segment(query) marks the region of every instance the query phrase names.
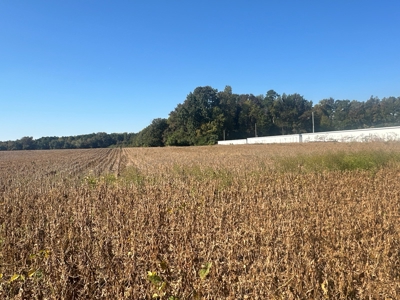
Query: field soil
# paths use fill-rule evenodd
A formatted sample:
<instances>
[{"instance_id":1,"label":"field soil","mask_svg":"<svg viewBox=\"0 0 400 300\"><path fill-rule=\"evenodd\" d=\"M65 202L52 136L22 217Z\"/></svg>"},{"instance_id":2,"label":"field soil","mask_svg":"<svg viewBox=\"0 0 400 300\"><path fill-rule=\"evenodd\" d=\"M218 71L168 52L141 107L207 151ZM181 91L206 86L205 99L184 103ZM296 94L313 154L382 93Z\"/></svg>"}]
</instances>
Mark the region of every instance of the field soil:
<instances>
[{"instance_id":1,"label":"field soil","mask_svg":"<svg viewBox=\"0 0 400 300\"><path fill-rule=\"evenodd\" d=\"M0 152L0 299L299 299L400 299L400 143L333 143L191 147L26 151Z\"/></svg>"}]
</instances>

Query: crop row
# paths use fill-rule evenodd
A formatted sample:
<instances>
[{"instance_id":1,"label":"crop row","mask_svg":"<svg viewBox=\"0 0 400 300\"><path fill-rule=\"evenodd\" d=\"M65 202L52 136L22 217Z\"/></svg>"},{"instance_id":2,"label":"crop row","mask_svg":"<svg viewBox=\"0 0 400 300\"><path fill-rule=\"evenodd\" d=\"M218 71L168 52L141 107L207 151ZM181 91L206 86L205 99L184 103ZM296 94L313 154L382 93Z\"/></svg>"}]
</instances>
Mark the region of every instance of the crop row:
<instances>
[{"instance_id":1,"label":"crop row","mask_svg":"<svg viewBox=\"0 0 400 300\"><path fill-rule=\"evenodd\" d=\"M0 153L1 187L0 196L0 297L7 299L89 299L330 299L398 299L400 295L400 192L398 185L400 174L400 145L396 143L372 143L368 144L272 145L139 149L134 148L61 151ZM330 157L348 162L354 160L351 170L327 168ZM382 160L368 153L378 153L387 160ZM321 164L320 168L311 168L312 164Z\"/></svg>"}]
</instances>

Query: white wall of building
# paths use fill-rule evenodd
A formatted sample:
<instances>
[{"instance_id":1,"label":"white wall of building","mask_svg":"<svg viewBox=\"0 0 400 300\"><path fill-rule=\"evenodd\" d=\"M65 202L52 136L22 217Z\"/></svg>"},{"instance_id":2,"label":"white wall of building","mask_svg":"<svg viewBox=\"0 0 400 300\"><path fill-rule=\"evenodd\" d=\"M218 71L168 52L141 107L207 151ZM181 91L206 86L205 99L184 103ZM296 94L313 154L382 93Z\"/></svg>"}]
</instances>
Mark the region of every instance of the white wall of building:
<instances>
[{"instance_id":1,"label":"white wall of building","mask_svg":"<svg viewBox=\"0 0 400 300\"><path fill-rule=\"evenodd\" d=\"M326 132L308 133L302 134L302 138L303 142L335 141L340 142L364 142L381 140L382 141L389 141L400 140L400 127L385 127L383 128L364 129L354 130L338 131Z\"/></svg>"},{"instance_id":2,"label":"white wall of building","mask_svg":"<svg viewBox=\"0 0 400 300\"><path fill-rule=\"evenodd\" d=\"M325 132L307 133L300 134L284 135L262 137L258 137L236 140L218 141L218 145L228 145L251 144L260 144L283 143L319 142L327 142L331 141L342 142L357 142L380 141L400 141L400 126L395 127L388 127L365 129L338 131Z\"/></svg>"},{"instance_id":3,"label":"white wall of building","mask_svg":"<svg viewBox=\"0 0 400 300\"><path fill-rule=\"evenodd\" d=\"M218 145L235 145L246 144L247 142L247 140L245 139L241 139L237 140L230 140L222 141L218 141Z\"/></svg>"},{"instance_id":4,"label":"white wall of building","mask_svg":"<svg viewBox=\"0 0 400 300\"><path fill-rule=\"evenodd\" d=\"M291 135L284 135L274 136L260 137L248 138L247 141L248 144L262 144L281 143L297 143L301 142L300 138L302 137L298 134L295 134Z\"/></svg>"}]
</instances>

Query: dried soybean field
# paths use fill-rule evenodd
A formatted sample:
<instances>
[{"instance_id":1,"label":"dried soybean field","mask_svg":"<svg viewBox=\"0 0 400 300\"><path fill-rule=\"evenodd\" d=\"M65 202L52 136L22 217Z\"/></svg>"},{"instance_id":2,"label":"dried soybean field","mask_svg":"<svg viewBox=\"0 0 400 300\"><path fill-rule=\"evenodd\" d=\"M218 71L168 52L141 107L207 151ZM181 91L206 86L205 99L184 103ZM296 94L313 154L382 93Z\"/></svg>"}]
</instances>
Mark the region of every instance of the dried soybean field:
<instances>
[{"instance_id":1,"label":"dried soybean field","mask_svg":"<svg viewBox=\"0 0 400 300\"><path fill-rule=\"evenodd\" d=\"M0 299L296 299L400 299L400 143L375 143L354 144L328 143L305 144L221 146L177 148L137 148L0 152Z\"/></svg>"}]
</instances>

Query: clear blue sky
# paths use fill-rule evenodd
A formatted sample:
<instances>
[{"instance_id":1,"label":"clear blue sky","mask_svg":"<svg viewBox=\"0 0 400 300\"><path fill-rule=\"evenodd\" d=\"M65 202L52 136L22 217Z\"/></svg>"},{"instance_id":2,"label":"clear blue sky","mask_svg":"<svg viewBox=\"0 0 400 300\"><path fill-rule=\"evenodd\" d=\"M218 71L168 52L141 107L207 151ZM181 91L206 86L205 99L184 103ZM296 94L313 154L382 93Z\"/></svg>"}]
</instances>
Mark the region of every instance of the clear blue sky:
<instances>
[{"instance_id":1,"label":"clear blue sky","mask_svg":"<svg viewBox=\"0 0 400 300\"><path fill-rule=\"evenodd\" d=\"M270 88L279 93L299 93L315 104L325 98L345 99L365 101L372 95L380 97L400 96L400 0L252 0L205 0L201 1L173 0L110 1L86 0L67 1L19 0L0 0L0 141L13 140L26 136L64 136L100 132L137 132L149 125L154 118L165 117L197 87L208 85L222 91L226 85L231 85L234 93L265 94Z\"/></svg>"}]
</instances>

